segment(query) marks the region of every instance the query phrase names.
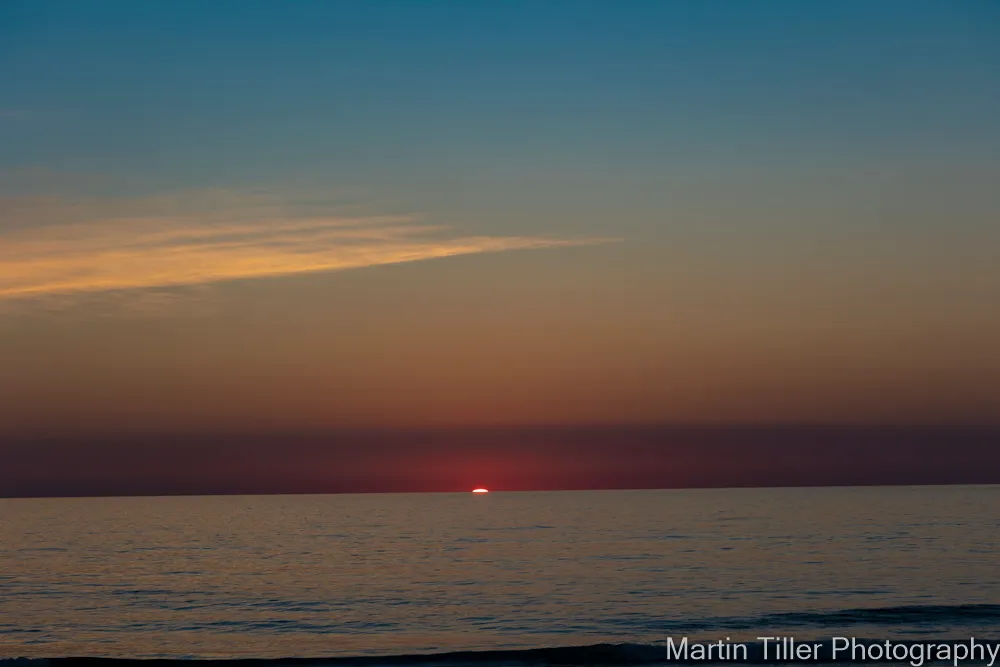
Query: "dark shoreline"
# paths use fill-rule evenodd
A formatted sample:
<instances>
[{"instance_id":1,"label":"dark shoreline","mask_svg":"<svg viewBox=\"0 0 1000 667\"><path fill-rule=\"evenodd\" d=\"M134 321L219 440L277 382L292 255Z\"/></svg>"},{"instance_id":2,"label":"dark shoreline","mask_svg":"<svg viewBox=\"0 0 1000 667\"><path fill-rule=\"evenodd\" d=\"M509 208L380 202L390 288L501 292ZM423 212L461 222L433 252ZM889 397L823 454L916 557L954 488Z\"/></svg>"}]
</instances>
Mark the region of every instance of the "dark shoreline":
<instances>
[{"instance_id":1,"label":"dark shoreline","mask_svg":"<svg viewBox=\"0 0 1000 667\"><path fill-rule=\"evenodd\" d=\"M441 666L472 665L480 667L495 666L529 666L720 665L738 663L758 665L785 665L797 663L822 664L871 664L970 665L1000 665L1000 639L953 639L897 640L856 638L857 646L884 647L887 641L898 653L916 646L958 647L955 652L975 645L973 656L959 659L928 659L937 653L925 651L923 661L914 657L866 658L852 659L851 650L839 651L837 657L833 656L834 638L813 642L795 640L796 645L819 646L814 659L798 659L776 655L776 643L765 647L764 642L721 642L722 647L746 646L745 659L742 651L731 651L738 656L720 659L718 651L706 659L676 657L682 637L676 637L672 650L668 645L608 644L527 649L470 651L378 656L205 659L193 658L120 658L100 657L0 658L0 664L54 667L167 667L180 663L187 667L260 667L266 665L360 667L391 666ZM688 640L689 657L696 645L717 647L719 643Z\"/></svg>"}]
</instances>

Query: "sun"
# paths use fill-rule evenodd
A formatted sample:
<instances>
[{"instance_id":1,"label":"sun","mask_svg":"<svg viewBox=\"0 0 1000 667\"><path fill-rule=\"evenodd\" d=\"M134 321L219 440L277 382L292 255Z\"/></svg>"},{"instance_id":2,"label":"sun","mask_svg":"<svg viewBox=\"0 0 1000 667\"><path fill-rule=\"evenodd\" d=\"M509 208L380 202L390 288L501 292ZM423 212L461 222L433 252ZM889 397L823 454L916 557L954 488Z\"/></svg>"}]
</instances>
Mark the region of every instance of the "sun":
<instances>
[{"instance_id":1,"label":"sun","mask_svg":"<svg viewBox=\"0 0 1000 667\"><path fill-rule=\"evenodd\" d=\"M472 490L472 493L482 494L489 493L488 489L484 488L476 488Z\"/></svg>"}]
</instances>

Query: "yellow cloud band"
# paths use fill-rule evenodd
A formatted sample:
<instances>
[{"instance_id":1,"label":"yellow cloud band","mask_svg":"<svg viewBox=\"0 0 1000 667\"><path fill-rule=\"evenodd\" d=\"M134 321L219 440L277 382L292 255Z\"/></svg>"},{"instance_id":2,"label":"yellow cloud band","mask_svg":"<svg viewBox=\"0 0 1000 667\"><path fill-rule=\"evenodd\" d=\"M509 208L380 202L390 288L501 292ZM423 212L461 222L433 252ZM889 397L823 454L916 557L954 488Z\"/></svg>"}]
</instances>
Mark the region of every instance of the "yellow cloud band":
<instances>
[{"instance_id":1,"label":"yellow cloud band","mask_svg":"<svg viewBox=\"0 0 1000 667\"><path fill-rule=\"evenodd\" d=\"M161 197L152 207L149 200L116 200L103 207L97 202L77 203L48 199L31 202L3 202L0 209L18 214L6 233L0 226L0 299L26 298L51 295L191 285L367 267L462 255L595 244L612 240L603 238L565 239L542 236L456 236L444 228L426 225L409 216L340 217L292 214L278 218L276 200L256 195L247 200L234 195L222 199L217 207L164 206ZM59 224L46 224L53 219L68 220Z\"/></svg>"}]
</instances>

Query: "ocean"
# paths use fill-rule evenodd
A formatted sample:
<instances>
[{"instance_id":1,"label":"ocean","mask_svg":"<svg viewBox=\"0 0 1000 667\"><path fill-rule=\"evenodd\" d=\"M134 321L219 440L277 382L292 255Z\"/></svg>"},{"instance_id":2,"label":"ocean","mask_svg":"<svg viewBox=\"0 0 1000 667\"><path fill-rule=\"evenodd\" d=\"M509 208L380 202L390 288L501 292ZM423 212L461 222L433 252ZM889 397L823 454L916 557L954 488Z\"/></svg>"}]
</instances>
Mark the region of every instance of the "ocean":
<instances>
[{"instance_id":1,"label":"ocean","mask_svg":"<svg viewBox=\"0 0 1000 667\"><path fill-rule=\"evenodd\" d=\"M835 637L914 643L1000 639L1000 486L757 489L112 498L0 500L0 658L326 659L376 663L411 662L432 653L435 663L565 664L662 662L669 642L748 642L759 648L762 635L828 643Z\"/></svg>"}]
</instances>

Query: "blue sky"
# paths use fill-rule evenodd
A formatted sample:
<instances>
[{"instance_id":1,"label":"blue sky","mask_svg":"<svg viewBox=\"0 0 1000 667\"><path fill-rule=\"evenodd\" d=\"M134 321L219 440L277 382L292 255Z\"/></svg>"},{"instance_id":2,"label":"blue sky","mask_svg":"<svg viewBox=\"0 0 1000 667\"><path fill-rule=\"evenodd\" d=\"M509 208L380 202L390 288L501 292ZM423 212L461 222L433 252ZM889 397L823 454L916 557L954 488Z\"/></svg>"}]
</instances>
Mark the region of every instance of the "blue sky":
<instances>
[{"instance_id":1,"label":"blue sky","mask_svg":"<svg viewBox=\"0 0 1000 667\"><path fill-rule=\"evenodd\" d=\"M236 424L260 415L280 424L327 424L322 391L335 391L345 407L330 419L371 424L620 421L979 421L1000 411L999 314L991 306L1000 282L1000 210L994 190L1000 179L1000 6L989 1L508 1L5 1L0 8L0 341L19 384L5 396L18 420L43 422L56 406L79 424L154 423L159 405L170 405L191 424ZM269 378L271 389L229 395L232 373ZM73 405L67 387L90 386L103 381L100 395ZM104 382L101 361L120 364L121 374ZM150 376L161 381L151 394L136 390Z\"/></svg>"},{"instance_id":2,"label":"blue sky","mask_svg":"<svg viewBox=\"0 0 1000 667\"><path fill-rule=\"evenodd\" d=\"M716 163L801 162L808 159L869 160L938 153L987 156L997 141L1000 10L991 2L544 2L408 1L390 2L6 2L1 12L5 164L37 163L76 170L149 171L169 180L273 179L318 169L333 177L392 184L476 168L506 171L526 166L650 170L695 160Z\"/></svg>"}]
</instances>

